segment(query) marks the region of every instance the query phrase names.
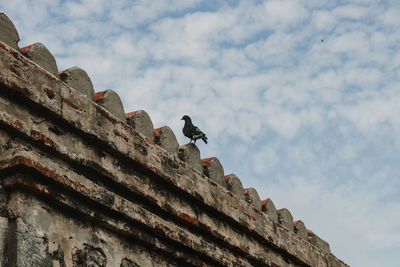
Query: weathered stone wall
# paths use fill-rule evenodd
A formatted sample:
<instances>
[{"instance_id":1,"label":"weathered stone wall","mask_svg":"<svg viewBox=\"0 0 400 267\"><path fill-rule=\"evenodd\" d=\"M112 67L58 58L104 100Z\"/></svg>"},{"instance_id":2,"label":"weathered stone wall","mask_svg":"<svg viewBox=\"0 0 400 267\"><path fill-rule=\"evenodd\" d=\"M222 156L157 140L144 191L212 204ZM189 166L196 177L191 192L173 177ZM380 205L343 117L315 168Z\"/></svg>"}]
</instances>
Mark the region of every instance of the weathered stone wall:
<instances>
[{"instance_id":1,"label":"weathered stone wall","mask_svg":"<svg viewBox=\"0 0 400 267\"><path fill-rule=\"evenodd\" d=\"M331 254L327 243L305 227L302 221L294 221L288 209L277 210L270 198L262 201L254 188L244 189L238 177L233 174L226 175L218 158L201 159L199 149L193 145L179 146L173 131L167 126L155 129L146 111L125 112L118 94L111 90L96 93L86 72L76 66L58 73L55 59L43 44L35 44L19 49L19 36L12 23L4 14L0 15L0 266L271 266L347 266Z\"/></svg>"}]
</instances>

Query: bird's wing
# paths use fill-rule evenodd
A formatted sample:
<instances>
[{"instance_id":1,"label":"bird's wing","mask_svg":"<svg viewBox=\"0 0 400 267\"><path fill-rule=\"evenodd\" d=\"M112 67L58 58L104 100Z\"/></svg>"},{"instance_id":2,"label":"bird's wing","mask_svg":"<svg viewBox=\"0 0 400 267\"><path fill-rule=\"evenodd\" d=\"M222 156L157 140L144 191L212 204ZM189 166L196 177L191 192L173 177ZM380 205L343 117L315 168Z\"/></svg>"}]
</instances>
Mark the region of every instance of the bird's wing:
<instances>
[{"instance_id":1,"label":"bird's wing","mask_svg":"<svg viewBox=\"0 0 400 267\"><path fill-rule=\"evenodd\" d=\"M193 133L196 134L202 134L203 133L198 127L194 126L194 130Z\"/></svg>"},{"instance_id":2,"label":"bird's wing","mask_svg":"<svg viewBox=\"0 0 400 267\"><path fill-rule=\"evenodd\" d=\"M204 137L206 136L198 127L194 127L193 135L193 139L205 138Z\"/></svg>"}]
</instances>

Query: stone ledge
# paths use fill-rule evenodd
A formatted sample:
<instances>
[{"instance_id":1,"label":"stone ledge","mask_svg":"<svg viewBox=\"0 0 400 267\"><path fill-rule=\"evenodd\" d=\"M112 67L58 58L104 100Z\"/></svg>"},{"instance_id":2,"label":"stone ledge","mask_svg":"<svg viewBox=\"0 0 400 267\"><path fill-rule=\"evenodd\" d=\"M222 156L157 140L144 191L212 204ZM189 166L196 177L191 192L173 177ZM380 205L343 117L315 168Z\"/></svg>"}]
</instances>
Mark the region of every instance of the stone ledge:
<instances>
[{"instance_id":1,"label":"stone ledge","mask_svg":"<svg viewBox=\"0 0 400 267\"><path fill-rule=\"evenodd\" d=\"M235 247L240 248L239 252L243 253L246 250L246 256L257 260L258 257L262 257L259 260L263 261L264 258L271 258L268 254L264 255L256 251L263 251L262 246L257 248L257 241L251 240L245 241L246 237L234 236L235 231L229 230L227 233L225 228L218 228L218 226L214 225L211 218L207 219L206 213L200 217L197 215L187 215L193 212L187 209L187 204L182 206L182 200L177 199L173 200L170 195L168 202L164 205L168 207L169 212L174 207L174 203L181 203L177 206L174 214L179 217L202 228L210 232L210 234L222 241L227 243L226 247L232 247L235 251ZM16 159L23 160L20 162L26 162L25 165L32 166L33 159L27 159L27 155L29 155L27 148L19 147L12 151L8 151L1 157L4 158L4 164L15 164ZM54 175L53 171L56 169L53 165L46 168L41 167L37 169L42 171L43 175L47 175L51 174ZM163 200L163 196L152 195L154 196L147 195L146 198ZM66 177L71 177L71 172L62 175ZM2 166L9 168L13 166L5 165L7 166ZM6 158L7 154L12 158ZM79 189L84 187L78 186ZM100 178L97 174L96 178ZM83 180L84 178L75 180ZM61 175L56 176L61 178ZM185 210L181 208L186 207ZM275 260L276 263L280 261ZM50 164L45 161L46 164Z\"/></svg>"},{"instance_id":2,"label":"stone ledge","mask_svg":"<svg viewBox=\"0 0 400 267\"><path fill-rule=\"evenodd\" d=\"M43 73L3 44L2 49L1 82L11 90L53 113L53 118L59 117L81 134L100 141L102 147L106 148L106 153L117 154L121 157L132 160L143 168L162 178L168 183L181 190L209 207L224 216L227 221L236 225L242 225L248 234L274 246L285 251L294 257L305 262L311 262L319 258L312 248L306 245L303 249L307 247L310 251L306 253L302 250L298 252L290 242L302 242L294 241L296 236L287 234L285 228L278 228L277 232L280 237L270 238L269 233L273 232L272 224L268 221L262 213L251 209L246 203L228 194L226 190L195 172L191 168L181 164L177 157L170 154L148 142L139 134L109 113L89 100L73 101L79 99L79 94L59 82L48 77ZM79 161L88 162L92 158L85 158L71 151L63 143L66 137L60 137L48 130L40 131L33 129L31 123L24 118L13 118L6 113L2 113L1 119L4 123L28 136L43 145L67 155L73 159ZM20 68L21 72L10 71L7 67L7 62L11 62ZM33 78L28 74L33 71L39 73L39 78ZM222 202L217 204L214 200L214 196L222 196ZM103 160L101 156L94 159L99 161L99 167ZM37 88L38 84L47 86ZM111 170L105 169L107 174ZM79 146L74 149L79 150Z\"/></svg>"},{"instance_id":3,"label":"stone ledge","mask_svg":"<svg viewBox=\"0 0 400 267\"><path fill-rule=\"evenodd\" d=\"M207 261L223 263L227 266L253 266L244 260L232 254L224 248L220 248L211 244L181 227L145 210L139 205L129 201L88 180L84 177L70 171L25 147L17 150L22 152L14 152L11 158L4 158L0 164L0 170L7 174L3 182L5 188L10 191L15 188L24 189L47 198L52 203L56 202L61 205L77 211L86 218L96 221L101 225L105 224L116 232L128 232L130 236L149 243L148 239L155 239L150 244L182 260L190 261L193 257L180 252L184 255L170 249L170 246L163 241L140 232L134 231L135 227L145 227L176 244L181 244L194 251L198 254L197 262L202 258ZM29 176L21 175L14 176L12 169L18 173L25 168L28 168ZM34 178L38 174L49 179L50 183ZM86 204L96 202L95 210ZM71 195L71 192L78 193ZM93 214L98 214L95 218ZM54 183L58 184L57 188Z\"/></svg>"}]
</instances>

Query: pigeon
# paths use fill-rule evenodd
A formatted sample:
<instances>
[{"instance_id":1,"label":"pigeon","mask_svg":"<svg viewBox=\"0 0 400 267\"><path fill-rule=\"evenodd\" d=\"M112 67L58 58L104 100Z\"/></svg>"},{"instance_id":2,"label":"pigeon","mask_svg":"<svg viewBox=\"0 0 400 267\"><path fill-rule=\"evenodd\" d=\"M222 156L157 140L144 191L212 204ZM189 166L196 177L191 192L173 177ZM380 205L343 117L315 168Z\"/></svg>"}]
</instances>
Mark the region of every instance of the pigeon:
<instances>
[{"instance_id":1,"label":"pigeon","mask_svg":"<svg viewBox=\"0 0 400 267\"><path fill-rule=\"evenodd\" d=\"M204 133L197 127L193 125L190 117L186 115L184 115L181 120L185 120L185 124L183 128L183 135L191 139L189 143L190 143L193 141L195 142L192 144L195 144L196 140L201 139L207 144L207 141L208 139Z\"/></svg>"}]
</instances>

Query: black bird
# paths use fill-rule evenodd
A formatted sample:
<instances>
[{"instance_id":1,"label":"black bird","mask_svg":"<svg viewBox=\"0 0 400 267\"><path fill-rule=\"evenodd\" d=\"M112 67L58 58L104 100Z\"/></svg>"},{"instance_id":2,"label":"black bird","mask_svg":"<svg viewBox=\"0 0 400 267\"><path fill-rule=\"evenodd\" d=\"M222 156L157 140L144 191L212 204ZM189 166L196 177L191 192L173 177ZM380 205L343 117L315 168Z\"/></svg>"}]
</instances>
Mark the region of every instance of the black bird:
<instances>
[{"instance_id":1,"label":"black bird","mask_svg":"<svg viewBox=\"0 0 400 267\"><path fill-rule=\"evenodd\" d=\"M195 145L196 140L201 139L207 144L207 141L208 139L204 133L197 127L193 125L190 117L186 115L184 115L181 120L185 120L185 124L183 128L183 135L191 139L189 143L193 142L191 141L193 140Z\"/></svg>"}]
</instances>

